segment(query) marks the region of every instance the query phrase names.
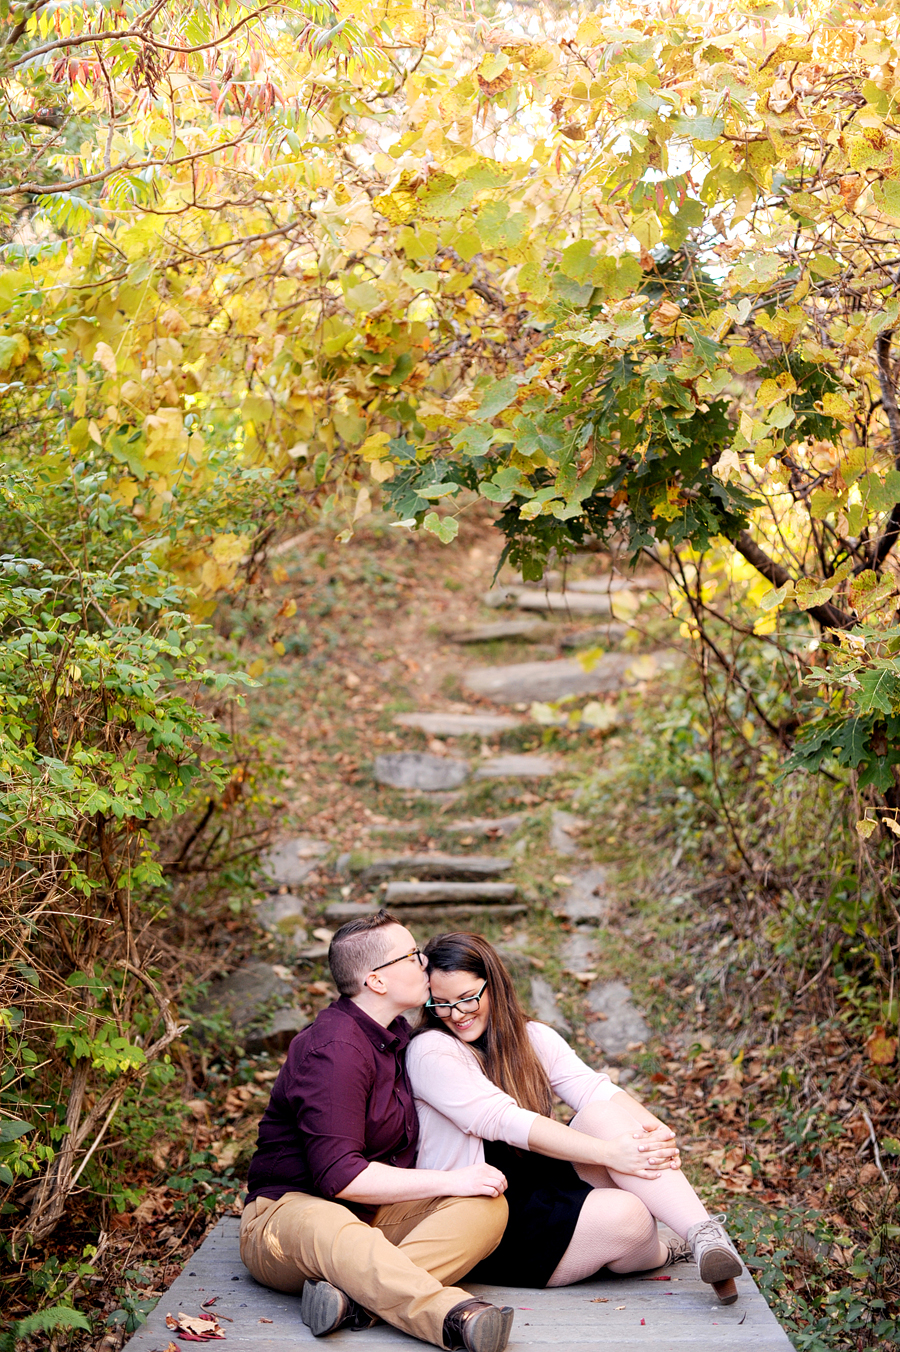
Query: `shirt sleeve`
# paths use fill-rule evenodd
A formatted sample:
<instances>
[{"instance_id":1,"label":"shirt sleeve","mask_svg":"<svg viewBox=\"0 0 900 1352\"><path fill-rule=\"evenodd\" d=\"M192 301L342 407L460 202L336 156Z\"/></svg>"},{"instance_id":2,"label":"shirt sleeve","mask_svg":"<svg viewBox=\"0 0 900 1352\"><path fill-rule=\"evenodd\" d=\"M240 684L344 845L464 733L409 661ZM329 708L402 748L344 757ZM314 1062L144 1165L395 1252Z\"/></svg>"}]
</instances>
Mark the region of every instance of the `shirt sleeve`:
<instances>
[{"instance_id":1,"label":"shirt sleeve","mask_svg":"<svg viewBox=\"0 0 900 1352\"><path fill-rule=\"evenodd\" d=\"M459 1040L435 1031L425 1033L413 1039L407 1054L407 1067L415 1097L433 1108L466 1134L488 1140L501 1140L519 1148L527 1148L530 1128L538 1114L522 1108L485 1076L474 1054Z\"/></svg>"},{"instance_id":2,"label":"shirt sleeve","mask_svg":"<svg viewBox=\"0 0 900 1352\"><path fill-rule=\"evenodd\" d=\"M304 1138L307 1160L315 1186L324 1197L335 1197L365 1169L370 1161L366 1156L366 1105L374 1080L374 1069L369 1058L352 1042L336 1039L307 1053L291 1069L287 1097L298 1127Z\"/></svg>"},{"instance_id":3,"label":"shirt sleeve","mask_svg":"<svg viewBox=\"0 0 900 1352\"><path fill-rule=\"evenodd\" d=\"M554 1093L577 1113L590 1102L608 1100L619 1090L607 1075L593 1070L582 1061L563 1038L549 1026L531 1020L527 1026L532 1044L547 1074Z\"/></svg>"}]
</instances>

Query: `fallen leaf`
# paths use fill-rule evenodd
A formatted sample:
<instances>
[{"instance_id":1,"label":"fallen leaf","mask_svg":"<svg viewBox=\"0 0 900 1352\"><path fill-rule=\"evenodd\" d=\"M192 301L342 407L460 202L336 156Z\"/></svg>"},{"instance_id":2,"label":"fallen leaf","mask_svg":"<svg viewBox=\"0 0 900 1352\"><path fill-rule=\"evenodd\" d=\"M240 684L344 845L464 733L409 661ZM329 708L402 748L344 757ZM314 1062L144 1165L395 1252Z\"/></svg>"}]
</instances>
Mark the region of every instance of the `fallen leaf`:
<instances>
[{"instance_id":1,"label":"fallen leaf","mask_svg":"<svg viewBox=\"0 0 900 1352\"><path fill-rule=\"evenodd\" d=\"M866 1046L871 1062L877 1065L890 1065L895 1059L897 1054L898 1038L887 1036L885 1028L879 1024L872 1032L866 1042Z\"/></svg>"},{"instance_id":2,"label":"fallen leaf","mask_svg":"<svg viewBox=\"0 0 900 1352\"><path fill-rule=\"evenodd\" d=\"M272 1324L273 1320L265 1317L261 1317L257 1322L267 1324Z\"/></svg>"},{"instance_id":3,"label":"fallen leaf","mask_svg":"<svg viewBox=\"0 0 900 1352\"><path fill-rule=\"evenodd\" d=\"M597 1298L593 1298L589 1303L608 1303L609 1298L599 1297Z\"/></svg>"},{"instance_id":4,"label":"fallen leaf","mask_svg":"<svg viewBox=\"0 0 900 1352\"><path fill-rule=\"evenodd\" d=\"M623 1306L615 1307L617 1311L625 1310L626 1306L624 1304Z\"/></svg>"},{"instance_id":5,"label":"fallen leaf","mask_svg":"<svg viewBox=\"0 0 900 1352\"><path fill-rule=\"evenodd\" d=\"M225 1338L225 1334L214 1315L202 1315L198 1317L192 1317L179 1310L177 1318L167 1313L165 1320L167 1327L175 1331L178 1338L184 1341L206 1341Z\"/></svg>"},{"instance_id":6,"label":"fallen leaf","mask_svg":"<svg viewBox=\"0 0 900 1352\"><path fill-rule=\"evenodd\" d=\"M203 1302L201 1308L205 1309L210 1307L214 1305L218 1300L218 1296L214 1296Z\"/></svg>"}]
</instances>

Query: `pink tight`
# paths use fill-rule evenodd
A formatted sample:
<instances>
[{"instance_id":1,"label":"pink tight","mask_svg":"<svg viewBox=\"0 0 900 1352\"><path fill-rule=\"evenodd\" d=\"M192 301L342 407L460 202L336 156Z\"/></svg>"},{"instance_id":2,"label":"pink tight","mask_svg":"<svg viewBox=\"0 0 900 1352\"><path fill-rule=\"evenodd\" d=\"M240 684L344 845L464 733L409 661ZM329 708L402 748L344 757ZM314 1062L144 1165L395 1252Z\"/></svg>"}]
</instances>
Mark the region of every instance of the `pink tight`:
<instances>
[{"instance_id":1,"label":"pink tight","mask_svg":"<svg viewBox=\"0 0 900 1352\"><path fill-rule=\"evenodd\" d=\"M580 1281L606 1266L619 1273L649 1269L663 1264L668 1249L658 1238L656 1220L661 1220L683 1238L692 1224L707 1219L708 1213L681 1170L665 1169L657 1180L648 1180L598 1166L577 1165L576 1172L595 1189L585 1200L571 1241L547 1285L554 1288ZM574 1117L570 1125L575 1129L605 1140L638 1130L642 1125L627 1107L608 1101L591 1103Z\"/></svg>"}]
</instances>

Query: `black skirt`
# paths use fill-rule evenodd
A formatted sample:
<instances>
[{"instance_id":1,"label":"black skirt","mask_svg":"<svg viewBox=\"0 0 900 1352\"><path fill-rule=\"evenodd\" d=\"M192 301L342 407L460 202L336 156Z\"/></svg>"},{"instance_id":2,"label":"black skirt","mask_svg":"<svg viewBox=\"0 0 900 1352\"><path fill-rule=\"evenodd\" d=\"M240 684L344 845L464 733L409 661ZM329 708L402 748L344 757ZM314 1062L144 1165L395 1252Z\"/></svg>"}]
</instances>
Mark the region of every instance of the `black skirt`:
<instances>
[{"instance_id":1,"label":"black skirt","mask_svg":"<svg viewBox=\"0 0 900 1352\"><path fill-rule=\"evenodd\" d=\"M508 1182L506 1196L509 1207L509 1222L497 1249L468 1274L467 1280L499 1285L544 1288L570 1244L585 1197L592 1191L591 1186L580 1179L571 1163L512 1147L503 1142L484 1141L485 1161L503 1172Z\"/></svg>"}]
</instances>

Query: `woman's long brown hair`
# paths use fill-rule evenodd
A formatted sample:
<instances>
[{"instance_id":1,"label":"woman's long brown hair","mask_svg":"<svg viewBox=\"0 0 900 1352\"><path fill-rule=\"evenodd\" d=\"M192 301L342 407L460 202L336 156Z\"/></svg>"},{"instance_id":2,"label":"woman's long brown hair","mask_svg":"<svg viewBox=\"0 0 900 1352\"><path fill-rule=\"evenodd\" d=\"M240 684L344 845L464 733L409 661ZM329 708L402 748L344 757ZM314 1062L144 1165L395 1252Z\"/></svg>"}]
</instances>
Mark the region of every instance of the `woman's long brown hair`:
<instances>
[{"instance_id":1,"label":"woman's long brown hair","mask_svg":"<svg viewBox=\"0 0 900 1352\"><path fill-rule=\"evenodd\" d=\"M514 1099L523 1108L549 1117L552 1110L552 1094L547 1076L534 1050L526 1029L527 1020L506 967L492 945L477 934L459 932L440 935L430 940L424 950L431 971L470 973L481 981L486 980L490 1001L490 1014L485 1031L478 1043L468 1044L477 1055L489 1079ZM450 1036L455 1036L448 1021L442 1020L426 1007L427 1028L436 1028Z\"/></svg>"}]
</instances>

